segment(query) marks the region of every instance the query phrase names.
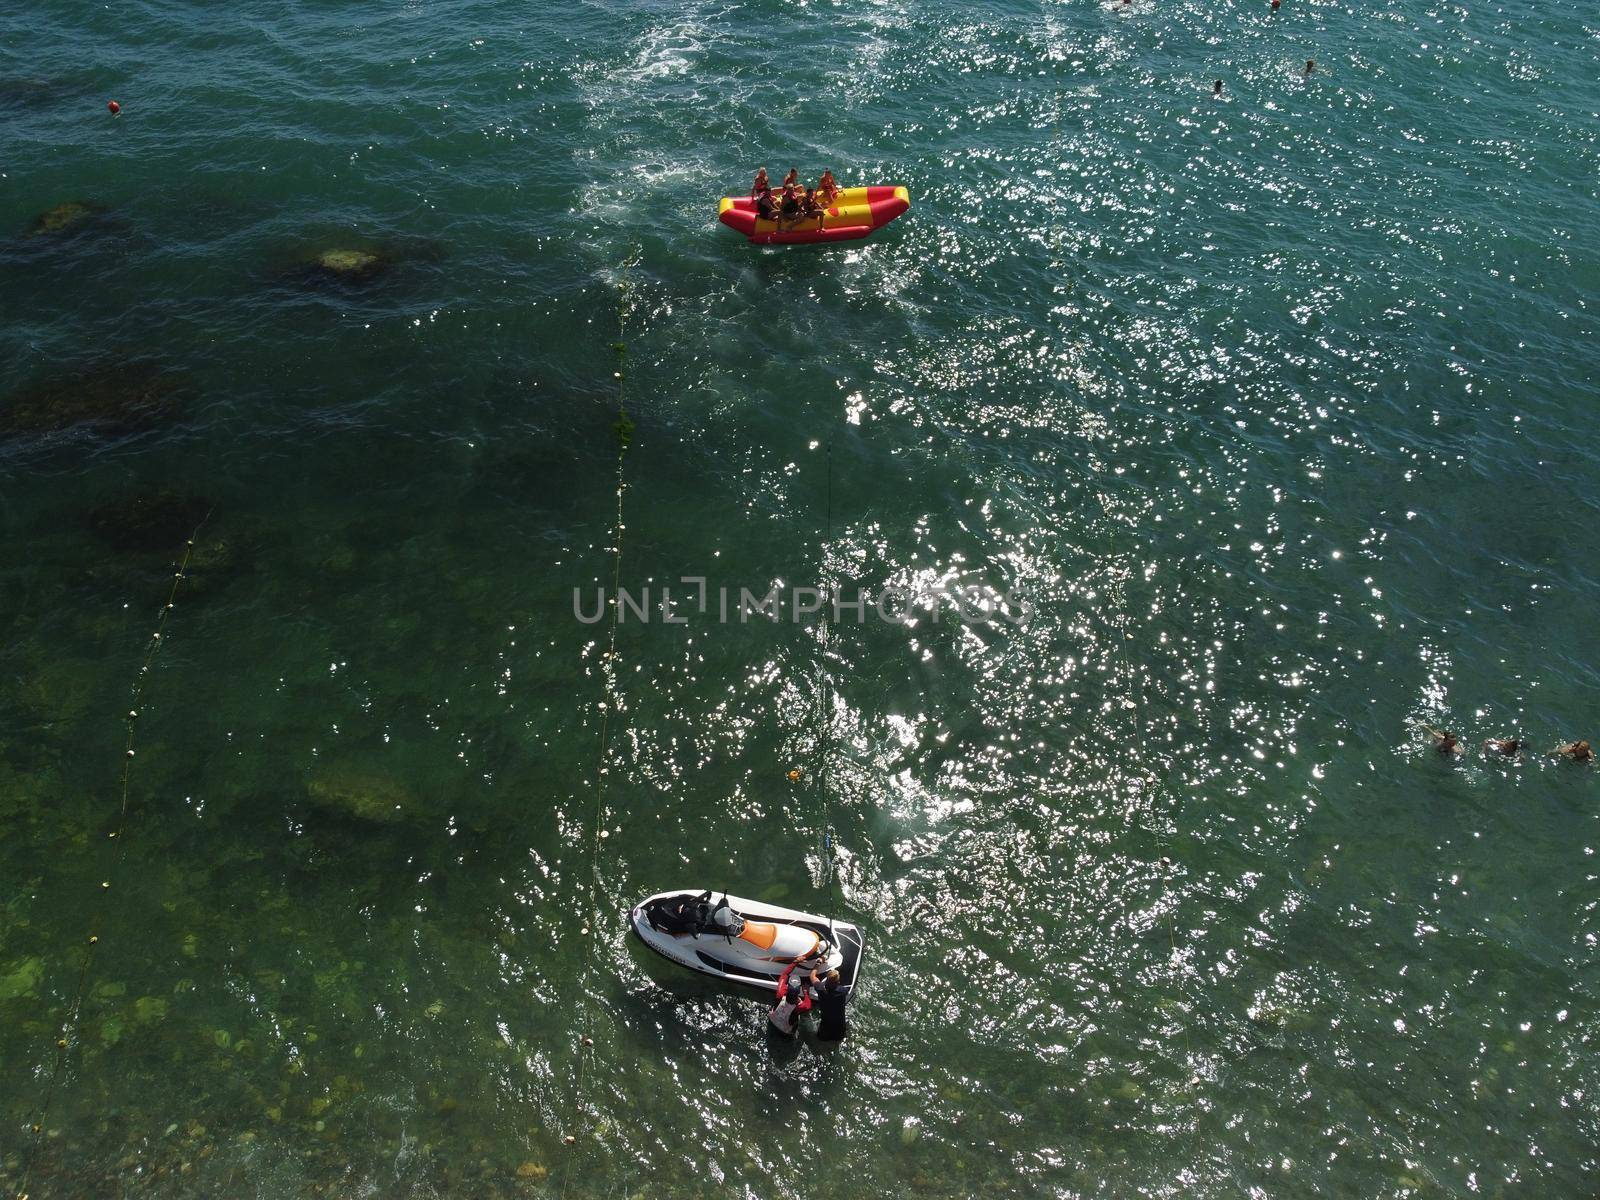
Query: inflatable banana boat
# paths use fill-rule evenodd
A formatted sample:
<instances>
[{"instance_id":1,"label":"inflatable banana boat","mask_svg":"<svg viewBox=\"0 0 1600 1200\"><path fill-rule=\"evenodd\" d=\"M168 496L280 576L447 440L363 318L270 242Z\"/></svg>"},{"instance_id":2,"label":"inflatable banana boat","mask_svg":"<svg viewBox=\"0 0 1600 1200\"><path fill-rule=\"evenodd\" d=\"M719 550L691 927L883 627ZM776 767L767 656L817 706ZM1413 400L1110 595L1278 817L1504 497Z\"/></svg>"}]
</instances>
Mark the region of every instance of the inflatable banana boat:
<instances>
[{"instance_id":1,"label":"inflatable banana boat","mask_svg":"<svg viewBox=\"0 0 1600 1200\"><path fill-rule=\"evenodd\" d=\"M629 917L639 939L657 954L686 967L727 981L774 993L779 978L791 964L799 963L802 969L838 970L847 995L853 994L865 943L858 926L791 909L712 892L674 891L653 895L632 909Z\"/></svg>"},{"instance_id":2,"label":"inflatable banana boat","mask_svg":"<svg viewBox=\"0 0 1600 1200\"><path fill-rule=\"evenodd\" d=\"M758 217L753 199L749 197L723 197L720 203L719 221L745 235L752 244L814 243L865 238L877 229L909 210L909 197L906 187L871 186L840 189L835 204L818 217L801 217L794 220L766 220Z\"/></svg>"}]
</instances>

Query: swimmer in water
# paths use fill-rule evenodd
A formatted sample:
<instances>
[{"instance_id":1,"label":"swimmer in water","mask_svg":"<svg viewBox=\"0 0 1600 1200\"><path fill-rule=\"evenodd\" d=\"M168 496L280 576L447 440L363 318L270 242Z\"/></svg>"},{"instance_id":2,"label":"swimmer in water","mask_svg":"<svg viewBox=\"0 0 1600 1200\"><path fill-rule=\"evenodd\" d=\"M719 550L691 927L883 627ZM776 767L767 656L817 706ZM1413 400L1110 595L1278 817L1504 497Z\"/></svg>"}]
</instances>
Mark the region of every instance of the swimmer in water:
<instances>
[{"instance_id":1,"label":"swimmer in water","mask_svg":"<svg viewBox=\"0 0 1600 1200\"><path fill-rule=\"evenodd\" d=\"M790 978L796 967L791 963L780 977L776 986L777 1002L769 1012L769 1021L774 1029L785 1036L793 1037L797 1030L800 1016L812 1008L812 997L810 989L801 983Z\"/></svg>"},{"instance_id":2,"label":"swimmer in water","mask_svg":"<svg viewBox=\"0 0 1600 1200\"><path fill-rule=\"evenodd\" d=\"M847 1035L847 1024L845 1010L849 992L843 985L838 970L830 970L824 975L817 969L813 969L808 979L820 1016L820 1021L816 1036L819 1042L842 1042Z\"/></svg>"},{"instance_id":3,"label":"swimmer in water","mask_svg":"<svg viewBox=\"0 0 1600 1200\"><path fill-rule=\"evenodd\" d=\"M1525 745L1524 739L1517 737L1486 739L1483 743L1484 752L1489 755L1513 759L1519 757Z\"/></svg>"},{"instance_id":4,"label":"swimmer in water","mask_svg":"<svg viewBox=\"0 0 1600 1200\"><path fill-rule=\"evenodd\" d=\"M1214 81L1213 90L1213 98L1221 98L1223 94L1223 82L1221 79Z\"/></svg>"},{"instance_id":5,"label":"swimmer in water","mask_svg":"<svg viewBox=\"0 0 1600 1200\"><path fill-rule=\"evenodd\" d=\"M1585 740L1580 740L1558 747L1553 753L1566 758L1570 761L1580 763L1590 763L1594 761L1594 756L1589 742Z\"/></svg>"},{"instance_id":6,"label":"swimmer in water","mask_svg":"<svg viewBox=\"0 0 1600 1200\"><path fill-rule=\"evenodd\" d=\"M1303 73L1304 77L1309 77L1316 71L1316 65L1314 59L1307 59Z\"/></svg>"},{"instance_id":7,"label":"swimmer in water","mask_svg":"<svg viewBox=\"0 0 1600 1200\"><path fill-rule=\"evenodd\" d=\"M1452 732L1438 730L1426 725L1420 726L1431 737L1435 750L1443 756L1452 757L1461 753L1461 749L1458 737Z\"/></svg>"}]
</instances>

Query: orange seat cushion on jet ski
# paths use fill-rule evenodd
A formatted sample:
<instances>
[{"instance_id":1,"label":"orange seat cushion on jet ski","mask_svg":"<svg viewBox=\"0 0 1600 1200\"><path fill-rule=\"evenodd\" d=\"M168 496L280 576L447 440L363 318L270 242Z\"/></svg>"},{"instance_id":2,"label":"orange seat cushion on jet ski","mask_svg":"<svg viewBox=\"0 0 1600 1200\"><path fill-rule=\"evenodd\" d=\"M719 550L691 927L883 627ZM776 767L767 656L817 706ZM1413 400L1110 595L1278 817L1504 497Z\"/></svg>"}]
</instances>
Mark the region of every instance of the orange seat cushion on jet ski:
<instances>
[{"instance_id":1,"label":"orange seat cushion on jet ski","mask_svg":"<svg viewBox=\"0 0 1600 1200\"><path fill-rule=\"evenodd\" d=\"M777 937L777 928L775 924L750 921L746 921L739 937L761 949L771 949Z\"/></svg>"}]
</instances>

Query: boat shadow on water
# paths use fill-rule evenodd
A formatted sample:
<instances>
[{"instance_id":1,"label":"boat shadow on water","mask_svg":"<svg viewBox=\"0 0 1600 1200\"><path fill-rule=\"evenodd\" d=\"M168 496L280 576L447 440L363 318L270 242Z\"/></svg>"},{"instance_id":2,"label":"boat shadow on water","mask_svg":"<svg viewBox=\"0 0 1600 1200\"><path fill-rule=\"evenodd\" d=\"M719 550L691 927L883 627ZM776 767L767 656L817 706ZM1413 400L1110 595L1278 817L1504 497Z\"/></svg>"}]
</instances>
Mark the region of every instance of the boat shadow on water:
<instances>
[{"instance_id":1,"label":"boat shadow on water","mask_svg":"<svg viewBox=\"0 0 1600 1200\"><path fill-rule=\"evenodd\" d=\"M109 354L39 376L0 400L0 440L34 439L74 432L108 439L138 434L178 423L195 394L185 377L170 371L149 357Z\"/></svg>"}]
</instances>

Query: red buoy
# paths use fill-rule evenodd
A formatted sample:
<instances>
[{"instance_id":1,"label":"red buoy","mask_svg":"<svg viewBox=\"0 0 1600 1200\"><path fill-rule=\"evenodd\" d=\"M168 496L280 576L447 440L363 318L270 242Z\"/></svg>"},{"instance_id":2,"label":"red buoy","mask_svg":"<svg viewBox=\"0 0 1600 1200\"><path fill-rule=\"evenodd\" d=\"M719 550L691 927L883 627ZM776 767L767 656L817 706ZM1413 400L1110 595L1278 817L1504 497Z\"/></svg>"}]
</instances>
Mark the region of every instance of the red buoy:
<instances>
[{"instance_id":1,"label":"red buoy","mask_svg":"<svg viewBox=\"0 0 1600 1200\"><path fill-rule=\"evenodd\" d=\"M107 105L108 111L113 115L119 114L121 110L118 102L114 100L110 100Z\"/></svg>"}]
</instances>

